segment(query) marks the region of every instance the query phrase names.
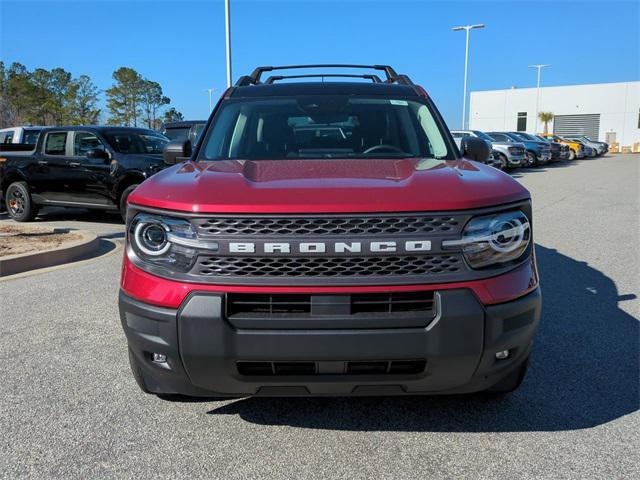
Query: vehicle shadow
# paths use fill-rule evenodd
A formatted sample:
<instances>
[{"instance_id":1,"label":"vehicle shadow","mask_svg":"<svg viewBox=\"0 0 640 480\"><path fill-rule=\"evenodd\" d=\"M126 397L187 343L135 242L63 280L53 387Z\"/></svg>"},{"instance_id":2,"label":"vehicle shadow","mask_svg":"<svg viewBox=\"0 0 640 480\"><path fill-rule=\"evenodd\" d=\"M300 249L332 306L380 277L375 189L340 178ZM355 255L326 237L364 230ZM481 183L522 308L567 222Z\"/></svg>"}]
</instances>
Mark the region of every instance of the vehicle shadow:
<instances>
[{"instance_id":1,"label":"vehicle shadow","mask_svg":"<svg viewBox=\"0 0 640 480\"><path fill-rule=\"evenodd\" d=\"M639 408L639 321L619 308L619 302L635 299L635 294L620 295L614 282L600 271L551 249L538 245L536 251L542 278L543 314L527 377L518 391L505 396L476 395L415 397L359 398L248 398L225 404L208 412L212 415L238 415L244 420L258 424L291 426L305 428L364 431L506 432L515 431L557 431L589 428L606 423L633 412Z\"/></svg>"},{"instance_id":2,"label":"vehicle shadow","mask_svg":"<svg viewBox=\"0 0 640 480\"><path fill-rule=\"evenodd\" d=\"M91 222L107 224L122 225L123 221L118 212L112 212L71 208L45 207L38 214L36 221L72 221Z\"/></svg>"}]
</instances>

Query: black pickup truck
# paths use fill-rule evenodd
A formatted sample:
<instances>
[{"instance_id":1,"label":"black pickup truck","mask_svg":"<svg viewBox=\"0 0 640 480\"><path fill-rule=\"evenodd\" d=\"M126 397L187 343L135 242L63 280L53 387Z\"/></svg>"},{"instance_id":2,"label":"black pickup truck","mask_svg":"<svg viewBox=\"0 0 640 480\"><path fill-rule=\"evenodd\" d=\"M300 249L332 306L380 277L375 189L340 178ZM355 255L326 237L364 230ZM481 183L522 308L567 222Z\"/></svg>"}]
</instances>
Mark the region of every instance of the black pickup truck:
<instances>
[{"instance_id":1,"label":"black pickup truck","mask_svg":"<svg viewBox=\"0 0 640 480\"><path fill-rule=\"evenodd\" d=\"M119 211L124 215L126 208L126 199L136 186L165 166L162 156L163 149L168 142L166 137L154 131L140 128L89 126L72 127L53 127L42 130L34 149L30 151L8 145L0 147L0 190L9 214L14 220L23 222L33 220L42 206L57 206Z\"/></svg>"}]
</instances>

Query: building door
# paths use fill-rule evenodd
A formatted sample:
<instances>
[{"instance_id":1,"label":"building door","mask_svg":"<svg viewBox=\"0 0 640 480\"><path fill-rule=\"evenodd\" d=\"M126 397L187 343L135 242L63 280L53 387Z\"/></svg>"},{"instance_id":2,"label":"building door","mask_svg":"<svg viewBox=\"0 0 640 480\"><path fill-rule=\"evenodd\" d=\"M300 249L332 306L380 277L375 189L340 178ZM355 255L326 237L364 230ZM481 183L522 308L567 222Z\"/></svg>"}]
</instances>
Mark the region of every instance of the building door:
<instances>
[{"instance_id":1,"label":"building door","mask_svg":"<svg viewBox=\"0 0 640 480\"><path fill-rule=\"evenodd\" d=\"M600 114L580 114L576 115L555 115L553 122L553 133L561 136L566 135L584 135L596 141L599 141Z\"/></svg>"}]
</instances>

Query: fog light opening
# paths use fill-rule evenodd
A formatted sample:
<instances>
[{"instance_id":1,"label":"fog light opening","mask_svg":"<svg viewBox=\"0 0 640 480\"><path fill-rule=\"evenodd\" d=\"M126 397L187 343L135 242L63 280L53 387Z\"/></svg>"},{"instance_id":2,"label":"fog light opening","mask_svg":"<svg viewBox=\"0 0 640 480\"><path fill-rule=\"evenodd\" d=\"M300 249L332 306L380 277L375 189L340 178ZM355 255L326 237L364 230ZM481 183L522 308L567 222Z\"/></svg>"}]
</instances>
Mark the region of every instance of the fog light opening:
<instances>
[{"instance_id":1,"label":"fog light opening","mask_svg":"<svg viewBox=\"0 0 640 480\"><path fill-rule=\"evenodd\" d=\"M167 363L167 359L166 355L158 353L152 353L152 362L158 364L165 364Z\"/></svg>"},{"instance_id":2,"label":"fog light opening","mask_svg":"<svg viewBox=\"0 0 640 480\"><path fill-rule=\"evenodd\" d=\"M495 358L498 360L504 360L509 358L510 356L510 350L505 350L497 352L496 351Z\"/></svg>"}]
</instances>

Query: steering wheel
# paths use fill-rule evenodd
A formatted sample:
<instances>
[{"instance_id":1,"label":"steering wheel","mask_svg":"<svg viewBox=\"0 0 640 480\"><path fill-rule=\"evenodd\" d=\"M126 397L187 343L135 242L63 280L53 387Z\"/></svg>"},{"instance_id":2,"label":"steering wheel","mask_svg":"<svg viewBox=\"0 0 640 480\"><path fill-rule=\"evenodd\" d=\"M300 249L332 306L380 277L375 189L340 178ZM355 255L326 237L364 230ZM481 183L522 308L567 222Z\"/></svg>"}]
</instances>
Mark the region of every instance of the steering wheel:
<instances>
[{"instance_id":1,"label":"steering wheel","mask_svg":"<svg viewBox=\"0 0 640 480\"><path fill-rule=\"evenodd\" d=\"M404 154L405 152L401 149L395 146L386 144L378 144L380 145L375 145L365 150L363 153L364 154L375 152L379 150L387 150L387 151L391 150L392 152Z\"/></svg>"}]
</instances>

